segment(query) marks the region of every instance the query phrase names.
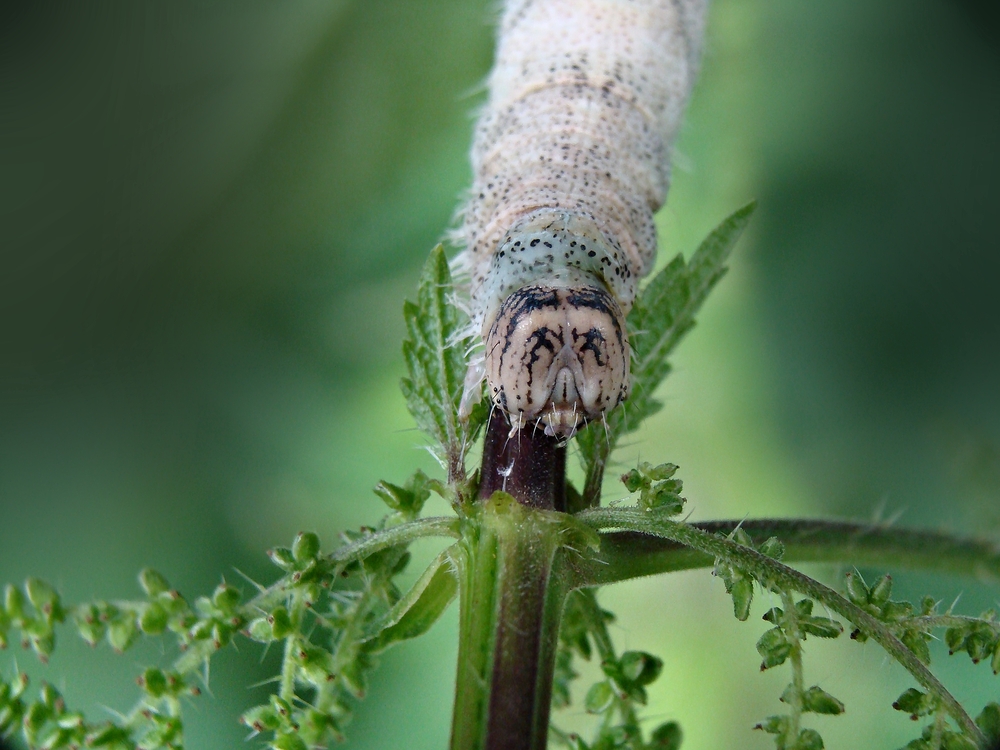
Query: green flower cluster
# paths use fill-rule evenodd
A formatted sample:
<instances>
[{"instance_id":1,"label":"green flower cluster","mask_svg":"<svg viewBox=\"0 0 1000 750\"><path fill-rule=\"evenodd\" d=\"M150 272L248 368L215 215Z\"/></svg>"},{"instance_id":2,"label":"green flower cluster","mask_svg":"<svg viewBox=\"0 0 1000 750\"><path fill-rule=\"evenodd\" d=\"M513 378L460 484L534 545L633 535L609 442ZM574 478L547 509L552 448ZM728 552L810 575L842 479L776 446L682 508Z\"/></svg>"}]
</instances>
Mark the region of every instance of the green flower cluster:
<instances>
[{"instance_id":1,"label":"green flower cluster","mask_svg":"<svg viewBox=\"0 0 1000 750\"><path fill-rule=\"evenodd\" d=\"M682 735L679 725L673 721L662 724L653 730L648 739L644 738L637 711L647 703L647 687L659 677L663 664L659 658L641 651L628 651L616 654L606 626L615 620L613 615L598 605L593 590L577 590L567 598L561 628L555 680L553 706L559 708L570 706L570 683L577 675L571 667L575 655L589 661L595 648L600 658L603 677L588 689L584 699L584 710L599 717L599 726L590 744L577 734L566 734L553 727L553 737L572 750L676 750L680 747Z\"/></svg>"},{"instance_id":2,"label":"green flower cluster","mask_svg":"<svg viewBox=\"0 0 1000 750\"><path fill-rule=\"evenodd\" d=\"M66 614L58 594L53 587L38 578L28 578L22 589L8 583L5 588L3 601L0 605L0 648L8 647L10 630L15 627L20 630L22 646L33 650L43 663L47 661L55 647L55 626L64 621Z\"/></svg>"},{"instance_id":3,"label":"green flower cluster","mask_svg":"<svg viewBox=\"0 0 1000 750\"><path fill-rule=\"evenodd\" d=\"M72 621L80 637L92 647L104 640L116 653L123 653L143 637L172 635L178 653L168 667L150 666L136 679L142 693L133 710L116 721L90 725L80 713L69 711L62 697L48 684L43 684L34 700L27 695L28 677L18 671L9 682L0 678L0 736L21 735L29 747L45 750L87 747L117 750L179 750L183 745L182 699L201 693L198 683L207 680L209 658L240 636L264 644L282 643L284 653L277 691L268 702L245 713L242 720L256 733L267 733L270 746L282 750L302 750L340 740L357 702L366 693L368 674L376 665L375 654L393 643L423 631L416 627L384 637L387 617L403 596L392 580L410 561L405 533L397 543L380 542L365 556L350 552L369 543L377 529L342 534L342 554L322 555L316 534L300 533L290 548L276 548L268 554L284 574L270 587L257 586L257 594L245 602L239 589L223 581L210 596L196 598L193 606L156 571L144 569L138 579L146 598L134 601L95 601L68 607L53 587L33 577L21 587L7 586L0 609L0 646L6 646L14 629L19 629L23 646L34 651L44 663L54 651L56 625ZM391 535L392 529L415 519L429 493L427 478L418 473L405 487L383 484L376 490L392 509L378 529Z\"/></svg>"},{"instance_id":4,"label":"green flower cluster","mask_svg":"<svg viewBox=\"0 0 1000 750\"><path fill-rule=\"evenodd\" d=\"M271 746L280 750L301 750L342 740L357 701L366 696L369 673L375 668L377 645L373 638L386 611L402 597L391 579L405 568L410 558L403 545L393 547L330 571L319 556L319 542L315 535L301 533L291 549L273 549L270 556L296 585L286 598L250 623L246 633L251 639L264 644L283 643L284 660L277 693L265 704L249 709L241 720L256 733L269 733ZM350 545L370 534L371 530L345 535L344 541ZM330 587L335 578L339 585L334 591Z\"/></svg>"},{"instance_id":5,"label":"green flower cluster","mask_svg":"<svg viewBox=\"0 0 1000 750\"><path fill-rule=\"evenodd\" d=\"M858 572L851 572L846 575L846 593L850 600L883 623L925 664L930 664L931 654L929 646L936 630L945 629L944 640L950 655L965 652L974 664L989 662L995 674L1000 672L1000 625L994 611L990 610L977 617L955 615L950 611L942 613L938 611L939 604L933 597L925 596L917 608L911 602L891 600L892 580L888 574L869 586ZM910 687L900 695L892 705L897 710L910 715L914 722L926 716L932 720L923 730L920 738L914 740L906 746L907 750L930 750L935 747L950 750L963 750L977 746L964 733L951 729L947 724L945 711L940 696ZM989 704L975 721L986 736L1000 743L1000 706ZM868 635L857 628L851 635L855 640L864 641Z\"/></svg>"},{"instance_id":6,"label":"green flower cluster","mask_svg":"<svg viewBox=\"0 0 1000 750\"><path fill-rule=\"evenodd\" d=\"M680 495L683 487L683 481L674 477L679 467L674 464L663 464L654 466L646 462L641 462L638 467L622 475L621 480L630 493L639 492L638 507L647 512L655 511L671 516L682 512L686 499Z\"/></svg>"}]
</instances>

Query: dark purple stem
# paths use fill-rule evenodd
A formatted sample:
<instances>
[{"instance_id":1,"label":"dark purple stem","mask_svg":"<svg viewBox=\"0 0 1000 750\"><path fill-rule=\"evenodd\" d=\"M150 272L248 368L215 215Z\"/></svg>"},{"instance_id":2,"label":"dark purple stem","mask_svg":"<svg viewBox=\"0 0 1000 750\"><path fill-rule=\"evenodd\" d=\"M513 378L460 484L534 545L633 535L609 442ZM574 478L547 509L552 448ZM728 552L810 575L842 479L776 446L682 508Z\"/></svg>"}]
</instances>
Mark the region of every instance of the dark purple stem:
<instances>
[{"instance_id":1,"label":"dark purple stem","mask_svg":"<svg viewBox=\"0 0 1000 750\"><path fill-rule=\"evenodd\" d=\"M510 435L510 428L505 417L497 411L489 421L485 438L479 490L479 499L487 499L495 492L501 490L513 496L518 502L532 508L565 511L565 480L566 450L565 441L544 434L543 430L526 427Z\"/></svg>"},{"instance_id":2,"label":"dark purple stem","mask_svg":"<svg viewBox=\"0 0 1000 750\"><path fill-rule=\"evenodd\" d=\"M498 612L493 653L485 743L487 750L518 748L544 749L547 742L552 683L559 624L566 588L551 576L554 550L549 550L525 528L519 538L500 541L500 554L504 559L497 600ZM479 495L484 500L498 490L508 493L523 505L540 510L565 511L565 442L546 435L541 429L524 428L511 435L505 418L495 414L487 429L484 446Z\"/></svg>"}]
</instances>

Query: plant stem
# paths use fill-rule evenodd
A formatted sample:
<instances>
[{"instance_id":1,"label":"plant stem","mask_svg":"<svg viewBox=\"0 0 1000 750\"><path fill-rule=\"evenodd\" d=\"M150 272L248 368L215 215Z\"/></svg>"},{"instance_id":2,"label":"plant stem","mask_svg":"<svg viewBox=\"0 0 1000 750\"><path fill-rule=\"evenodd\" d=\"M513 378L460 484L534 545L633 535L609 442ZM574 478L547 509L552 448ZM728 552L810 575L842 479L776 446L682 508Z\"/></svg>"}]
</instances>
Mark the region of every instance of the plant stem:
<instances>
[{"instance_id":1,"label":"plant stem","mask_svg":"<svg viewBox=\"0 0 1000 750\"><path fill-rule=\"evenodd\" d=\"M785 545L784 562L831 562L931 570L995 581L1000 580L1000 546L988 540L846 522L765 519L761 520L692 523L693 527L712 534L719 533L727 535L739 525L757 545L773 535ZM630 531L613 531L601 534L601 549L597 555L577 561L575 572L577 586L604 585L643 576L712 566L715 558L700 551L661 537Z\"/></svg>"},{"instance_id":2,"label":"plant stem","mask_svg":"<svg viewBox=\"0 0 1000 750\"><path fill-rule=\"evenodd\" d=\"M685 523L655 517L633 509L601 509L580 513L579 518L596 528L625 529L668 538L678 543L698 549L703 553L722 560L749 573L757 580L782 589L797 591L823 604L860 628L911 674L920 685L939 698L944 708L966 735L980 746L986 744L982 732L954 697L913 653L893 633L889 627L830 588L807 576L752 549Z\"/></svg>"},{"instance_id":3,"label":"plant stem","mask_svg":"<svg viewBox=\"0 0 1000 750\"><path fill-rule=\"evenodd\" d=\"M451 742L452 750L501 750L507 748L545 749L547 741L552 684L559 624L567 590L559 550L565 543L565 515L555 512L564 508L565 448L557 440L528 428L508 437L505 420L494 419L486 430L478 506L466 520L460 543L460 624L458 668Z\"/></svg>"},{"instance_id":4,"label":"plant stem","mask_svg":"<svg viewBox=\"0 0 1000 750\"><path fill-rule=\"evenodd\" d=\"M553 522L554 513L529 509L502 494L483 504L479 513L468 521L468 530L460 545L460 623L458 669L451 743L452 750L497 750L516 747L542 750L546 744L558 626L567 589L562 576L555 572L561 557L556 554L564 542L561 524Z\"/></svg>"},{"instance_id":5,"label":"plant stem","mask_svg":"<svg viewBox=\"0 0 1000 750\"><path fill-rule=\"evenodd\" d=\"M790 720L787 734L785 738L788 747L793 747L798 741L801 724L801 717L803 710L803 695L805 690L804 681L802 650L798 617L794 599L788 591L782 591L781 596L783 605L785 609L786 635L791 643L791 650L789 657L793 678L792 687Z\"/></svg>"},{"instance_id":6,"label":"plant stem","mask_svg":"<svg viewBox=\"0 0 1000 750\"><path fill-rule=\"evenodd\" d=\"M548 510L565 511L565 481L566 447L564 443L531 426L521 429L510 435L506 419L499 416L490 420L485 437L478 498L485 501L497 491L505 492L525 506Z\"/></svg>"}]
</instances>

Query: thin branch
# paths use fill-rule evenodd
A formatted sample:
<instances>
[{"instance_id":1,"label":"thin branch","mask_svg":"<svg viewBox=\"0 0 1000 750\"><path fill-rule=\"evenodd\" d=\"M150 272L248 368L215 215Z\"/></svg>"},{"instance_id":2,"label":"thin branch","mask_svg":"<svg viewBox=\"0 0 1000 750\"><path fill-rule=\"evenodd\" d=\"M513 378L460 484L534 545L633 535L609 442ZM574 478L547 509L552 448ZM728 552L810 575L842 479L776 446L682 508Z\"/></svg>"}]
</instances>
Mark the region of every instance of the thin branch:
<instances>
[{"instance_id":1,"label":"thin branch","mask_svg":"<svg viewBox=\"0 0 1000 750\"><path fill-rule=\"evenodd\" d=\"M827 521L762 519L747 521L732 520L694 523L690 525L707 532L728 535L739 525L757 545L773 536L781 540L786 549L784 560L788 562L834 562L899 568L922 569L973 577L990 582L1000 581L1000 545L988 540L960 537L934 532L908 530L860 523ZM601 549L599 555L579 560L575 570L578 586L604 585L643 576L683 570L710 567L715 560L712 556L670 540L630 531L615 531L601 534ZM591 516L581 515L581 521Z\"/></svg>"},{"instance_id":2,"label":"thin branch","mask_svg":"<svg viewBox=\"0 0 1000 750\"><path fill-rule=\"evenodd\" d=\"M979 728L957 700L914 654L893 633L886 625L830 588L809 577L750 548L738 544L724 537L709 533L693 526L629 509L598 509L578 514L578 518L596 529L624 529L662 537L692 548L744 570L758 580L783 590L794 590L820 602L858 627L879 644L914 677L918 683L935 695L966 735L980 746L985 746L985 738Z\"/></svg>"}]
</instances>

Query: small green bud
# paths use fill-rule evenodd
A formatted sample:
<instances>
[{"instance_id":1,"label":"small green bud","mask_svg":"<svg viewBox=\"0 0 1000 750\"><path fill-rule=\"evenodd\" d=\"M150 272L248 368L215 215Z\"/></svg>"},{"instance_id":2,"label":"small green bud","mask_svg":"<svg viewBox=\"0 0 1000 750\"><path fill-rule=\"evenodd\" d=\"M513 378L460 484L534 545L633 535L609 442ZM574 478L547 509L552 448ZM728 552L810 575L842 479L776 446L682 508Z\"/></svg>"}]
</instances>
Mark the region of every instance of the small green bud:
<instances>
[{"instance_id":1,"label":"small green bud","mask_svg":"<svg viewBox=\"0 0 1000 750\"><path fill-rule=\"evenodd\" d=\"M49 621L62 620L59 595L51 585L37 578L29 577L25 583L25 587L29 600L35 608L39 612Z\"/></svg>"},{"instance_id":2,"label":"small green bud","mask_svg":"<svg viewBox=\"0 0 1000 750\"><path fill-rule=\"evenodd\" d=\"M763 660L761 667L761 671L780 665L787 659L791 652L792 645L783 631L776 627L765 632L757 642L756 647Z\"/></svg>"},{"instance_id":3,"label":"small green bud","mask_svg":"<svg viewBox=\"0 0 1000 750\"><path fill-rule=\"evenodd\" d=\"M611 685L608 681L603 681L593 684L586 694L584 702L585 710L590 713L596 714L601 713L608 709L615 697L614 691Z\"/></svg>"},{"instance_id":4,"label":"small green bud","mask_svg":"<svg viewBox=\"0 0 1000 750\"><path fill-rule=\"evenodd\" d=\"M101 640L105 633L105 625L100 616L100 613L97 607L93 605L88 605L77 609L74 613L74 618L80 637L89 645L93 647Z\"/></svg>"},{"instance_id":5,"label":"small green bud","mask_svg":"<svg viewBox=\"0 0 1000 750\"><path fill-rule=\"evenodd\" d=\"M765 732L769 734L782 735L786 733L788 728L789 717L784 715L771 716L754 726L754 728Z\"/></svg>"},{"instance_id":6,"label":"small green bud","mask_svg":"<svg viewBox=\"0 0 1000 750\"><path fill-rule=\"evenodd\" d=\"M662 481L670 479L676 473L679 468L677 465L669 463L661 464L654 467L644 461L640 466L643 472L653 481Z\"/></svg>"},{"instance_id":7,"label":"small green bud","mask_svg":"<svg viewBox=\"0 0 1000 750\"><path fill-rule=\"evenodd\" d=\"M803 693L803 706L804 710L820 714L834 715L838 715L844 712L845 708L843 703L828 693L817 686L812 686Z\"/></svg>"},{"instance_id":8,"label":"small green bud","mask_svg":"<svg viewBox=\"0 0 1000 750\"><path fill-rule=\"evenodd\" d=\"M211 638L216 648L222 648L230 643L233 633L233 629L217 622L212 624L212 633Z\"/></svg>"},{"instance_id":9,"label":"small green bud","mask_svg":"<svg viewBox=\"0 0 1000 750\"><path fill-rule=\"evenodd\" d=\"M961 627L953 627L947 629L945 635L945 642L951 654L964 649L964 644L966 637L965 629Z\"/></svg>"},{"instance_id":10,"label":"small green bud","mask_svg":"<svg viewBox=\"0 0 1000 750\"><path fill-rule=\"evenodd\" d=\"M295 559L291 550L281 547L277 547L268 551L268 555L273 563L287 572L294 570L295 566Z\"/></svg>"},{"instance_id":11,"label":"small green bud","mask_svg":"<svg viewBox=\"0 0 1000 750\"><path fill-rule=\"evenodd\" d=\"M241 592L233 586L223 583L216 587L213 593L212 602L215 607L222 612L228 615L233 613L241 600Z\"/></svg>"},{"instance_id":12,"label":"small green bud","mask_svg":"<svg viewBox=\"0 0 1000 750\"><path fill-rule=\"evenodd\" d=\"M870 603L877 606L881 606L888 602L891 593L892 585L891 575L885 575L871 587L869 598Z\"/></svg>"},{"instance_id":13,"label":"small green bud","mask_svg":"<svg viewBox=\"0 0 1000 750\"><path fill-rule=\"evenodd\" d=\"M733 601L734 615L740 621L745 621L748 619L753 598L754 591L753 586L753 580L741 576L738 580L734 581L731 587L730 592Z\"/></svg>"},{"instance_id":14,"label":"small green bud","mask_svg":"<svg viewBox=\"0 0 1000 750\"><path fill-rule=\"evenodd\" d=\"M147 568L140 571L139 578L140 585L147 596L151 598L170 590L170 585L164 576L151 568Z\"/></svg>"},{"instance_id":15,"label":"small green bud","mask_svg":"<svg viewBox=\"0 0 1000 750\"><path fill-rule=\"evenodd\" d=\"M214 623L210 618L196 621L188 632L190 638L197 641L206 640L212 638L213 634Z\"/></svg>"},{"instance_id":16,"label":"small green bud","mask_svg":"<svg viewBox=\"0 0 1000 750\"><path fill-rule=\"evenodd\" d=\"M23 672L18 672L10 683L11 687L10 700L14 701L20 698L28 688L30 681L28 675Z\"/></svg>"},{"instance_id":17,"label":"small green bud","mask_svg":"<svg viewBox=\"0 0 1000 750\"><path fill-rule=\"evenodd\" d=\"M823 750L824 743L819 733L812 729L804 729L800 731L797 741L790 750Z\"/></svg>"},{"instance_id":18,"label":"small green bud","mask_svg":"<svg viewBox=\"0 0 1000 750\"><path fill-rule=\"evenodd\" d=\"M761 553L775 560L781 560L785 553L785 546L775 537L769 537L761 546L759 550Z\"/></svg>"},{"instance_id":19,"label":"small green bud","mask_svg":"<svg viewBox=\"0 0 1000 750\"><path fill-rule=\"evenodd\" d=\"M402 487L383 481L378 483L374 489L375 493L384 501L391 510L399 512L409 517L413 517L419 514L430 495L430 491L433 484L423 472L418 470Z\"/></svg>"},{"instance_id":20,"label":"small green bud","mask_svg":"<svg viewBox=\"0 0 1000 750\"><path fill-rule=\"evenodd\" d=\"M47 663L55 648L55 635L51 626L41 621L34 621L26 627L29 645L42 663Z\"/></svg>"},{"instance_id":21,"label":"small green bud","mask_svg":"<svg viewBox=\"0 0 1000 750\"><path fill-rule=\"evenodd\" d=\"M260 617L251 621L246 630L246 635L253 640L262 643L268 643L274 640L273 631L271 625L266 617Z\"/></svg>"},{"instance_id":22,"label":"small green bud","mask_svg":"<svg viewBox=\"0 0 1000 750\"><path fill-rule=\"evenodd\" d=\"M26 602L21 590L11 584L7 584L5 588L4 607L10 620L17 625L21 625L25 619L25 606Z\"/></svg>"},{"instance_id":23,"label":"small green bud","mask_svg":"<svg viewBox=\"0 0 1000 750\"><path fill-rule=\"evenodd\" d=\"M662 670L663 664L662 660L648 653L635 651L629 651L622 654L620 661L621 672L625 679L641 686L649 685L656 680Z\"/></svg>"},{"instance_id":24,"label":"small green bud","mask_svg":"<svg viewBox=\"0 0 1000 750\"><path fill-rule=\"evenodd\" d=\"M33 734L38 732L53 715L52 709L47 706L42 702L31 703L22 720L26 734Z\"/></svg>"},{"instance_id":25,"label":"small green bud","mask_svg":"<svg viewBox=\"0 0 1000 750\"><path fill-rule=\"evenodd\" d=\"M64 707L64 702L61 694L49 682L43 682L39 691L39 697L41 701L48 709L54 713L59 713Z\"/></svg>"},{"instance_id":26,"label":"small green bud","mask_svg":"<svg viewBox=\"0 0 1000 750\"><path fill-rule=\"evenodd\" d=\"M181 734L182 726L179 718L154 714L151 718L154 728L144 736L142 743L143 747L166 747L174 744Z\"/></svg>"},{"instance_id":27,"label":"small green bud","mask_svg":"<svg viewBox=\"0 0 1000 750\"><path fill-rule=\"evenodd\" d=\"M393 511L401 511L409 507L412 497L411 493L401 487L385 481L381 481L376 484L374 490L375 494Z\"/></svg>"},{"instance_id":28,"label":"small green bud","mask_svg":"<svg viewBox=\"0 0 1000 750\"><path fill-rule=\"evenodd\" d=\"M649 482L638 469L632 469L620 477L628 492L635 492L639 490L644 486L648 486Z\"/></svg>"},{"instance_id":29,"label":"small green bud","mask_svg":"<svg viewBox=\"0 0 1000 750\"><path fill-rule=\"evenodd\" d=\"M976 631L969 635L965 643L965 647L973 663L977 664L991 654L995 645L991 632Z\"/></svg>"},{"instance_id":30,"label":"small green bud","mask_svg":"<svg viewBox=\"0 0 1000 750\"><path fill-rule=\"evenodd\" d=\"M67 730L80 729L84 727L85 723L85 719L82 713L76 712L67 712L62 714L58 717L57 724L61 729Z\"/></svg>"},{"instance_id":31,"label":"small green bud","mask_svg":"<svg viewBox=\"0 0 1000 750\"><path fill-rule=\"evenodd\" d=\"M186 600L176 590L169 590L160 593L156 597L156 603L160 605L172 617L188 612L190 608Z\"/></svg>"},{"instance_id":32,"label":"small green bud","mask_svg":"<svg viewBox=\"0 0 1000 750\"><path fill-rule=\"evenodd\" d=\"M297 652L297 660L299 664L301 679L317 687L321 687L334 679L333 658L330 652L320 647L310 646L304 646ZM354 669L351 678L357 681L355 685L348 684L346 676L344 684L353 695L356 688L363 695L363 687L358 687L361 678L355 665Z\"/></svg>"},{"instance_id":33,"label":"small green bud","mask_svg":"<svg viewBox=\"0 0 1000 750\"><path fill-rule=\"evenodd\" d=\"M153 698L160 698L168 692L168 682L167 677L163 671L157 668L151 668L146 669L138 679L137 682L142 689Z\"/></svg>"},{"instance_id":34,"label":"small green bud","mask_svg":"<svg viewBox=\"0 0 1000 750\"><path fill-rule=\"evenodd\" d=\"M86 736L86 745L89 747L106 747L117 748L130 747L134 745L129 731L123 728L109 722Z\"/></svg>"},{"instance_id":35,"label":"small green bud","mask_svg":"<svg viewBox=\"0 0 1000 750\"><path fill-rule=\"evenodd\" d=\"M23 716L23 704L19 702L14 702L6 705L0 705L0 735L6 736L14 733L19 730Z\"/></svg>"},{"instance_id":36,"label":"small green bud","mask_svg":"<svg viewBox=\"0 0 1000 750\"><path fill-rule=\"evenodd\" d=\"M310 532L300 532L296 537L293 543L292 552L293 557L296 563L302 565L316 558L320 549L320 544L318 536L314 533Z\"/></svg>"},{"instance_id":37,"label":"small green bud","mask_svg":"<svg viewBox=\"0 0 1000 750\"><path fill-rule=\"evenodd\" d=\"M156 602L147 605L143 608L139 620L139 626L143 633L150 635L158 635L164 632L168 624L169 616L165 609Z\"/></svg>"},{"instance_id":38,"label":"small green bud","mask_svg":"<svg viewBox=\"0 0 1000 750\"><path fill-rule=\"evenodd\" d=\"M261 705L250 709L241 716L240 721L258 733L266 731L275 731L282 727L282 722L281 718L271 705Z\"/></svg>"},{"instance_id":39,"label":"small green bud","mask_svg":"<svg viewBox=\"0 0 1000 750\"><path fill-rule=\"evenodd\" d=\"M921 602L921 615L926 616L934 614L937 608L937 602L932 596L926 595Z\"/></svg>"},{"instance_id":40,"label":"small green bud","mask_svg":"<svg viewBox=\"0 0 1000 750\"><path fill-rule=\"evenodd\" d=\"M882 608L882 620L889 622L899 622L913 616L914 609L912 604L908 602L887 601Z\"/></svg>"},{"instance_id":41,"label":"small green bud","mask_svg":"<svg viewBox=\"0 0 1000 750\"><path fill-rule=\"evenodd\" d=\"M280 640L286 638L293 630L293 625L289 614L287 610L284 606L277 606L267 618L272 629L273 637Z\"/></svg>"},{"instance_id":42,"label":"small green bud","mask_svg":"<svg viewBox=\"0 0 1000 750\"><path fill-rule=\"evenodd\" d=\"M307 727L312 736L322 737L329 734L335 742L341 742L344 738L339 725L335 717L329 713L312 708L308 708L305 712L302 723Z\"/></svg>"},{"instance_id":43,"label":"small green bud","mask_svg":"<svg viewBox=\"0 0 1000 750\"><path fill-rule=\"evenodd\" d=\"M987 746L992 747L996 747L1000 741L1000 704L992 702L986 705L975 721L977 725L986 737L988 741Z\"/></svg>"},{"instance_id":44,"label":"small green bud","mask_svg":"<svg viewBox=\"0 0 1000 750\"><path fill-rule=\"evenodd\" d=\"M933 697L914 688L909 688L901 694L892 705L894 709L911 715L911 718L915 720L921 716L927 715L933 712L937 706L937 702Z\"/></svg>"},{"instance_id":45,"label":"small green bud","mask_svg":"<svg viewBox=\"0 0 1000 750\"><path fill-rule=\"evenodd\" d=\"M286 720L290 718L292 714L292 710L291 706L288 702L276 695L272 695L270 699L271 706L275 713L283 719Z\"/></svg>"},{"instance_id":46,"label":"small green bud","mask_svg":"<svg viewBox=\"0 0 1000 750\"><path fill-rule=\"evenodd\" d=\"M994 674L1000 674L1000 642L998 642L994 649L992 656L991 663L991 668Z\"/></svg>"},{"instance_id":47,"label":"small green bud","mask_svg":"<svg viewBox=\"0 0 1000 750\"><path fill-rule=\"evenodd\" d=\"M737 527L731 534L731 540L738 544L752 549L754 546L752 540L745 530L741 527Z\"/></svg>"},{"instance_id":48,"label":"small green bud","mask_svg":"<svg viewBox=\"0 0 1000 750\"><path fill-rule=\"evenodd\" d=\"M270 746L275 750L308 750L308 747L304 740L297 734L293 733L282 733L275 737Z\"/></svg>"},{"instance_id":49,"label":"small green bud","mask_svg":"<svg viewBox=\"0 0 1000 750\"><path fill-rule=\"evenodd\" d=\"M786 687L779 699L782 702L791 704L797 694L796 686L793 683L789 683Z\"/></svg>"},{"instance_id":50,"label":"small green bud","mask_svg":"<svg viewBox=\"0 0 1000 750\"><path fill-rule=\"evenodd\" d=\"M653 731L648 746L649 750L679 750L683 737L681 729L677 722L672 721L663 724Z\"/></svg>"},{"instance_id":51,"label":"small green bud","mask_svg":"<svg viewBox=\"0 0 1000 750\"><path fill-rule=\"evenodd\" d=\"M119 617L107 624L107 640L112 649L118 653L122 653L132 646L139 637L139 631L133 614L124 611Z\"/></svg>"},{"instance_id":52,"label":"small green bud","mask_svg":"<svg viewBox=\"0 0 1000 750\"><path fill-rule=\"evenodd\" d=\"M846 574L846 589L848 597L855 605L863 607L869 603L869 590L863 579L859 573L853 571Z\"/></svg>"}]
</instances>

